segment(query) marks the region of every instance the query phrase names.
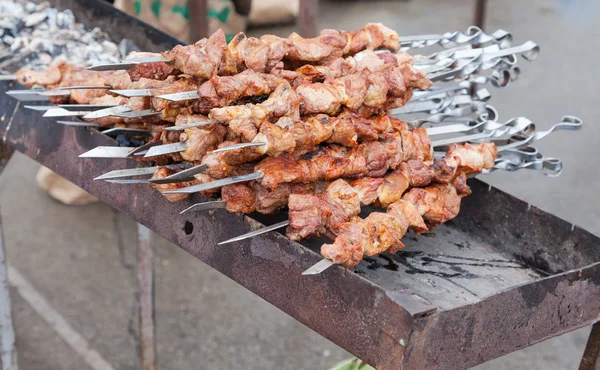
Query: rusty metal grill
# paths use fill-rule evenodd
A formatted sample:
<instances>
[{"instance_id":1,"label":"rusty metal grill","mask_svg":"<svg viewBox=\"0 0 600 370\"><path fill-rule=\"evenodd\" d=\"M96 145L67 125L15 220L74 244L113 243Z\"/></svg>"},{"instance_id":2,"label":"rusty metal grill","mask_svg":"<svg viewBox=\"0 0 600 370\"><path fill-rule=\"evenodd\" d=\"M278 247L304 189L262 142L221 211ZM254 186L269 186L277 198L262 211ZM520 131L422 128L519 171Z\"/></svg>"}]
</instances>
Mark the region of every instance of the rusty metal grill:
<instances>
[{"instance_id":1,"label":"rusty metal grill","mask_svg":"<svg viewBox=\"0 0 600 370\"><path fill-rule=\"evenodd\" d=\"M336 266L317 276L303 277L301 272L320 259L317 249L322 241L313 240L303 245L289 241L281 234L271 233L231 246L216 246L217 242L230 236L232 229L238 233L283 220L285 215L263 216L257 220L220 211L209 214L202 213L179 215L180 210L205 198L198 194L176 207L147 186L121 187L91 179L110 170L135 166L134 162L78 158L79 154L99 145L113 145L113 140L95 131L45 122L36 112L24 110L18 102L5 96L9 83L0 86L0 111L8 113L0 122L0 134L6 143L73 182L177 245L355 355L380 369L459 369L475 365L597 321L600 314L600 239L586 231L477 180L470 181L474 194L464 199L460 216L430 234L406 238L406 250L395 255L367 258L352 272ZM81 22L104 29L116 40L127 36L144 50L157 51L171 47L179 41L96 0L53 0L53 5L61 9L71 8ZM588 356L594 362L594 347Z\"/></svg>"}]
</instances>

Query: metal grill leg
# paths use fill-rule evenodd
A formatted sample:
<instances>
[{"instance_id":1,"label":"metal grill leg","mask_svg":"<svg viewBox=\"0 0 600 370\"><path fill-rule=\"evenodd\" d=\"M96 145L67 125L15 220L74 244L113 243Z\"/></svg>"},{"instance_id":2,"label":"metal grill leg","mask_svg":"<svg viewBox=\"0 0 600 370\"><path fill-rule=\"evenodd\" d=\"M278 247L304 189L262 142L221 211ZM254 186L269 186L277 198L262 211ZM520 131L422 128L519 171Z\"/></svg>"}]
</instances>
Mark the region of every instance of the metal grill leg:
<instances>
[{"instance_id":1,"label":"metal grill leg","mask_svg":"<svg viewBox=\"0 0 600 370\"><path fill-rule=\"evenodd\" d=\"M17 359L17 353L15 345L15 336L12 318L12 308L9 288L4 247L4 239L1 215L0 218L0 370L18 370ZM1 173L14 151L11 147L0 141L0 173Z\"/></svg>"},{"instance_id":2,"label":"metal grill leg","mask_svg":"<svg viewBox=\"0 0 600 370\"><path fill-rule=\"evenodd\" d=\"M208 22L207 15L208 13L207 0L195 0L189 2L190 10L190 35L189 35L191 43L194 43L199 40L208 36Z\"/></svg>"},{"instance_id":3,"label":"metal grill leg","mask_svg":"<svg viewBox=\"0 0 600 370\"><path fill-rule=\"evenodd\" d=\"M138 223L137 228L138 237L137 262L138 294L139 296L139 334L140 356L140 366L142 370L156 370L156 349L154 337L155 330L154 325L154 294L153 271L153 254L150 240L151 236L151 230Z\"/></svg>"},{"instance_id":4,"label":"metal grill leg","mask_svg":"<svg viewBox=\"0 0 600 370\"><path fill-rule=\"evenodd\" d=\"M487 0L476 0L475 7L473 24L478 27L482 29L484 28L486 15L487 5Z\"/></svg>"},{"instance_id":5,"label":"metal grill leg","mask_svg":"<svg viewBox=\"0 0 600 370\"><path fill-rule=\"evenodd\" d=\"M300 0L300 6L298 19L299 27L299 32L301 36L306 37L313 37L317 36L318 18L319 0Z\"/></svg>"},{"instance_id":6,"label":"metal grill leg","mask_svg":"<svg viewBox=\"0 0 600 370\"><path fill-rule=\"evenodd\" d=\"M580 365L579 370L600 370L600 322L593 325L583 357Z\"/></svg>"}]
</instances>

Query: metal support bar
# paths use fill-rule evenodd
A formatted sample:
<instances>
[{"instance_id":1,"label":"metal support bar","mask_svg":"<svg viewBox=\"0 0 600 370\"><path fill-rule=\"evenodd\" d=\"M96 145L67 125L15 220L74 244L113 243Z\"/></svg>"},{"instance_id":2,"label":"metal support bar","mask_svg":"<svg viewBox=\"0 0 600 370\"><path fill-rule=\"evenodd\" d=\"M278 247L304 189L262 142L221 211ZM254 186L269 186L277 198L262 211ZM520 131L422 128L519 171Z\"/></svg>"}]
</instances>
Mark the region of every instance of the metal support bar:
<instances>
[{"instance_id":1,"label":"metal support bar","mask_svg":"<svg viewBox=\"0 0 600 370\"><path fill-rule=\"evenodd\" d=\"M583 357L580 365L579 370L600 370L600 322L598 322L593 325Z\"/></svg>"},{"instance_id":2,"label":"metal support bar","mask_svg":"<svg viewBox=\"0 0 600 370\"><path fill-rule=\"evenodd\" d=\"M482 29L484 28L486 15L487 5L487 0L476 0L474 18L474 20L473 24L478 27Z\"/></svg>"},{"instance_id":3,"label":"metal support bar","mask_svg":"<svg viewBox=\"0 0 600 370\"><path fill-rule=\"evenodd\" d=\"M189 2L190 10L190 41L193 43L199 40L208 36L208 21L207 17L208 15L207 0L193 0Z\"/></svg>"},{"instance_id":4,"label":"metal support bar","mask_svg":"<svg viewBox=\"0 0 600 370\"><path fill-rule=\"evenodd\" d=\"M156 370L156 347L154 337L155 332L154 321L154 292L153 269L153 255L151 243L151 231L141 224L137 224L138 241L137 256L137 272L138 284L139 306L139 334L140 356L140 368L143 370Z\"/></svg>"},{"instance_id":5,"label":"metal support bar","mask_svg":"<svg viewBox=\"0 0 600 370\"><path fill-rule=\"evenodd\" d=\"M298 20L299 30L300 35L304 37L313 37L317 36L318 20L319 0L300 0L300 4Z\"/></svg>"},{"instance_id":6,"label":"metal support bar","mask_svg":"<svg viewBox=\"0 0 600 370\"><path fill-rule=\"evenodd\" d=\"M14 150L11 146L7 145L2 142L0 142L0 172L1 174L8 161L12 156Z\"/></svg>"},{"instance_id":7,"label":"metal support bar","mask_svg":"<svg viewBox=\"0 0 600 370\"><path fill-rule=\"evenodd\" d=\"M485 24L487 5L487 0L475 0L474 16L473 20L473 24L483 30ZM470 96L475 97L478 86L475 84L473 84L470 89ZM474 47L479 47L479 45L474 45Z\"/></svg>"},{"instance_id":8,"label":"metal support bar","mask_svg":"<svg viewBox=\"0 0 600 370\"><path fill-rule=\"evenodd\" d=\"M12 310L10 292L9 288L4 247L2 220L0 214L0 370L18 370L17 357L17 353L15 345L15 336L12 319ZM0 142L0 174L13 154L13 149L3 142Z\"/></svg>"}]
</instances>

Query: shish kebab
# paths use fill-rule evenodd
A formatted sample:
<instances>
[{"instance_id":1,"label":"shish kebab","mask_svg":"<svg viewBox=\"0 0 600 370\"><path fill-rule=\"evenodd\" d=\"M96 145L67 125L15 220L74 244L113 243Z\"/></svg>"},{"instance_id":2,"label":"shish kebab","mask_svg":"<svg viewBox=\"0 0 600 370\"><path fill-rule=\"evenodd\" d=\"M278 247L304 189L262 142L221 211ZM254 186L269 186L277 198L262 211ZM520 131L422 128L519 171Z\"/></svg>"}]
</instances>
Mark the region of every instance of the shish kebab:
<instances>
[{"instance_id":1,"label":"shish kebab","mask_svg":"<svg viewBox=\"0 0 600 370\"><path fill-rule=\"evenodd\" d=\"M470 159L469 174L492 168L496 158L495 147L494 143L470 145L466 144L452 146L444 157L431 161L412 159L403 162L396 170L389 172L384 177L363 177L355 180L345 179L355 191L361 205L375 204L384 208L398 199L408 187L423 187L433 183L447 183L461 180L456 178L457 171L463 170ZM313 195L317 196L328 195L322 199L322 209L335 209L332 196L342 196L340 192L330 192L330 186L340 180L335 180L331 182L301 183L297 185L285 183L273 189L267 188L255 182L231 184L221 188L221 203L212 202L208 205L197 205L194 209L223 208L230 212L248 214L256 211L260 213L270 213L287 205L289 197L293 194L309 195L315 192L315 187L325 187L325 191ZM288 236L293 240L302 240L311 235L300 233L295 233ZM474 159L465 154L470 152L482 153ZM316 202L306 201L307 207ZM315 231L323 228L313 227ZM290 204L290 210L295 209ZM480 157L484 160L478 162Z\"/></svg>"},{"instance_id":2,"label":"shish kebab","mask_svg":"<svg viewBox=\"0 0 600 370\"><path fill-rule=\"evenodd\" d=\"M203 89L201 85L201 88L198 90L203 91L211 91L210 88L209 83L207 86L206 82L203 86L205 87ZM35 79L34 77L31 77L27 79L23 79L26 80L22 82L26 83L29 81L29 83L32 83ZM39 72L32 72L28 74L34 74ZM101 85L107 85L105 84L98 84ZM25 75L28 75L26 72ZM51 90L50 93L53 93ZM207 82L209 82L208 80Z\"/></svg>"},{"instance_id":3,"label":"shish kebab","mask_svg":"<svg viewBox=\"0 0 600 370\"><path fill-rule=\"evenodd\" d=\"M504 30L498 30L488 35L477 27L473 26L468 28L466 34L458 31L435 35L419 35L399 37L401 46L401 50L405 51L412 48L419 48L428 46L439 45L446 49L464 45L497 45L502 49L508 48L512 43L512 35ZM141 62L136 61L145 54L140 53L131 55L138 58L130 58L124 62L119 63L115 67L119 69L130 69ZM14 80L18 77L14 75L1 75L0 79L5 80ZM42 85L48 85L58 83L59 77L55 77L54 82L42 83ZM156 54L146 53L145 56L157 56ZM256 43L255 38L249 38L252 43ZM238 34L236 38L245 38Z\"/></svg>"},{"instance_id":4,"label":"shish kebab","mask_svg":"<svg viewBox=\"0 0 600 370\"><path fill-rule=\"evenodd\" d=\"M305 173L299 174L296 170L295 177L291 177L286 167L274 166L269 169L271 179L281 177L283 183L270 184L267 190L275 192L288 190L299 184L340 177L361 176L356 174L363 164L362 159L366 164L367 176L383 176L389 168L396 169L406 165L402 162L417 159L431 160L431 147L427 149L407 131L403 133L405 140L400 157L400 164L385 162L381 152L373 151L372 155L368 155L358 160L341 156L327 154L335 153L335 149L323 155L329 148L309 154L311 160L307 161L301 158L298 162ZM261 178L254 173L245 176L253 168L247 165L233 166L231 162L226 162L229 173L239 175L233 178L214 181L210 176L203 174L194 176L190 175L175 177L179 174L183 174L186 170L174 174L165 168L157 168L150 182L157 184L169 184L164 186L155 186L171 201L179 201L186 198L188 193L199 192L209 195L212 189L219 187ZM502 152L512 150L535 140L539 140L554 131L560 129L578 130L582 124L581 120L574 117L565 117L561 123L555 125L549 130L541 132L532 131L533 125L528 119L516 119L507 121L512 124L503 132L520 129L528 136L507 141L502 139L503 145L497 148ZM452 142L463 142L473 139L483 139L481 135L475 136L470 135L455 139L438 141L446 147ZM146 182L146 180L111 180L115 182L128 183L135 183ZM111 178L110 174L106 174L96 179ZM529 153L529 158L535 159L536 153ZM504 162L508 159L510 155L504 155ZM415 141L405 141L411 137ZM173 184L184 180L184 183ZM298 168L292 167L292 172ZM363 147L362 153L366 152ZM436 160L435 164L441 163ZM265 189L264 195L268 194Z\"/></svg>"},{"instance_id":5,"label":"shish kebab","mask_svg":"<svg viewBox=\"0 0 600 370\"><path fill-rule=\"evenodd\" d=\"M354 186L359 202L363 204L376 201L382 205L388 204L388 214L372 213L365 219L356 218L360 210L347 206L318 207L324 202L329 204L331 198L325 191L324 195L317 195L291 194L289 198L290 220L221 243L237 241L288 225L287 235L294 240L300 240L305 235L319 234L324 233L325 228L336 236L333 244L325 244L320 251L326 259L306 271L305 275L318 273L335 263L351 268L360 262L363 254L371 255L387 251L393 252L403 247L400 240L409 226L416 232L421 232L457 216L461 197L470 194L465 182L465 175L477 173L483 169L492 170L497 151L493 143L476 145L452 146L445 157L437 160L431 167L433 174L423 170L422 164L413 162L417 166L412 173L406 170L407 164L399 177L399 187L390 187L391 191L381 192L381 188L386 181L379 178L371 179L367 178L355 180L347 190ZM329 222L327 214L333 210L341 214L348 210L355 210L347 213L353 221L344 221L345 217L336 217L343 222L324 228ZM412 189L402 197L402 193L413 183L424 180L423 184L427 183L428 176L437 184L425 189ZM581 126L581 120L568 116L563 118L563 122L574 122L570 129L575 129ZM554 159L547 163L550 168L559 164ZM354 198L344 194L341 199L347 200ZM539 136L544 136L554 130L550 129ZM477 158L475 147L481 149ZM306 220L312 220L312 229L309 225ZM343 184L337 180L338 186L348 186ZM392 199L386 199L386 195L392 195ZM382 193L384 202L380 202ZM294 216L299 216L295 223ZM419 212L415 212L414 205Z\"/></svg>"},{"instance_id":6,"label":"shish kebab","mask_svg":"<svg viewBox=\"0 0 600 370\"><path fill-rule=\"evenodd\" d=\"M333 244L326 244L321 247L321 254L325 259L304 272L304 274L317 274L333 264L341 264L347 268L353 268L361 261L364 255L370 256L385 252L393 253L403 248L401 240L409 228L417 234L430 229L453 218L458 214L460 207L460 199L471 193L465 181L465 173L458 170L451 182L437 183L424 188L415 187L405 192L400 188L396 190L396 200L387 206L387 213L372 212L365 219L359 218L360 204L366 199L357 190L343 180L336 180L322 193L314 195L304 194L291 194L289 200L289 220L255 232L228 240L218 244L223 244L244 239L288 224L287 236L297 241L312 234L323 234L333 239ZM328 208L323 207L332 202L334 204ZM408 188L405 181L404 190Z\"/></svg>"},{"instance_id":7,"label":"shish kebab","mask_svg":"<svg viewBox=\"0 0 600 370\"><path fill-rule=\"evenodd\" d=\"M255 172L245 175L222 179L223 175L231 173L236 157L229 152L211 153L203 161L207 168L206 174L212 177L221 179L214 182L191 186L166 192L166 194L191 193L238 182L253 180L260 180L262 185L272 189L283 183L300 183L328 180L344 177L380 176L390 169L396 169L404 160L413 159L427 160L432 158L432 142L428 136L426 129L421 128L387 134L384 140L363 143L355 147L349 148L332 145L305 154L297 159L288 153L277 157L267 157L254 166ZM582 124L581 120L566 116L563 122L557 124L547 131L531 132L516 142L507 146L514 148L541 139L555 130L566 129L572 130L579 129ZM433 144L437 146L446 146L456 142L479 140L494 136L496 132L443 140ZM504 130L510 132L510 126ZM222 157L229 153L231 157Z\"/></svg>"},{"instance_id":8,"label":"shish kebab","mask_svg":"<svg viewBox=\"0 0 600 370\"><path fill-rule=\"evenodd\" d=\"M421 118L409 124L420 127L434 122L437 127L427 127L428 135L436 135L458 133L467 134L480 131L492 131L502 127L510 127L511 131L505 134L511 134L532 127L531 122L524 118L516 118L503 123L495 122L497 114L494 108L485 104L473 104L469 106L450 110L444 113L438 113L425 118ZM372 135L374 128L383 134L388 129L400 129L406 126L398 121L396 125L392 124L392 120L386 116L367 119L350 113L343 113L338 117L332 118L328 125L323 126L321 121L316 121L317 125L313 132L326 135L321 137L331 142L353 146L360 142L377 139L376 135ZM191 140L203 139L203 144L197 143L186 148L185 152L177 153L185 159L200 158L208 151L200 148L209 146L214 138L211 134L210 128L219 126L211 125L198 131L186 129L192 136ZM137 152L143 153L153 143L149 143L139 148L115 147L98 147L82 154L82 156L101 157L99 156L124 158L129 157L137 158ZM106 180L134 176L151 175L155 171L148 167L129 169L111 171L96 178L96 180ZM186 169L156 182L166 182L187 181L195 174L204 171L204 164L190 168L184 164ZM450 90L463 89L465 85L449 89L440 89L429 93L444 94ZM270 139L265 141L267 149L272 146ZM297 148L310 149L310 145L301 145ZM222 143L226 150L232 148L226 143ZM114 149L125 149L120 155ZM378 120L375 124L371 125L370 119ZM316 118L327 118L323 114ZM478 91L478 93L485 95L485 91ZM161 136L160 141L169 138ZM317 137L317 135L311 135L308 139ZM166 129L177 128L181 126L174 126ZM453 122L461 122L446 124L449 120ZM296 132L296 137L303 137ZM191 164L199 162L192 160ZM338 118L343 121L337 123ZM204 135L195 135L200 132ZM184 136L184 141L189 139Z\"/></svg>"},{"instance_id":9,"label":"shish kebab","mask_svg":"<svg viewBox=\"0 0 600 370\"><path fill-rule=\"evenodd\" d=\"M132 82L144 78L155 80L163 80L175 74L183 74L203 80L207 80L216 75L234 75L248 69L258 72L268 72L275 68L283 69L283 59L298 64L323 64L336 58L352 55L362 50L384 48L396 52L400 47L397 33L382 25L370 23L353 32L330 30L323 30L320 36L309 39L305 39L294 33L287 40L271 35L266 35L259 39L246 37L243 33L238 34L228 45L224 33L220 30L211 35L208 39L203 39L192 45L185 46L179 45L164 54L173 66L165 64L163 56L160 63L134 63L128 71ZM43 84L59 83L62 75L60 68L56 68L43 75L32 71L23 71L16 77L26 84L31 85L37 80ZM134 52L130 57L143 57L151 54ZM108 65L90 67L94 70L106 70ZM120 66L115 69L126 69Z\"/></svg>"},{"instance_id":10,"label":"shish kebab","mask_svg":"<svg viewBox=\"0 0 600 370\"><path fill-rule=\"evenodd\" d=\"M308 89L301 95L292 89L289 83L285 82L279 85L275 93L271 97L261 104L250 104L213 109L208 117L216 122L227 123L237 134L246 136L251 141L257 133L257 128L268 119L278 118L287 114L297 118L301 113L306 114L325 112L336 113L345 105L346 109L362 109L367 111L386 109L386 105L398 106L403 104L411 95L413 86L429 87L430 83L421 73L412 70L408 66L399 70L408 70L405 77L401 72L389 75L377 85L373 83L367 86L364 78L352 78L341 81L338 85L327 85L322 83L300 86ZM371 79L378 82L377 74L371 74ZM200 125L206 125L210 123L205 118ZM186 150L184 148L170 151ZM148 156L153 154L149 151ZM374 58L379 61L378 57Z\"/></svg>"},{"instance_id":11,"label":"shish kebab","mask_svg":"<svg viewBox=\"0 0 600 370\"><path fill-rule=\"evenodd\" d=\"M386 178L364 178L349 184L341 178L327 185L323 192L315 194L290 194L289 199L289 224L286 234L293 240L301 240L313 235L332 235L335 240L333 247L326 245L322 248L322 255L335 263L342 264L347 268L353 268L362 258L363 254L372 255L388 251L393 252L403 248L400 240L409 227L418 232L424 231L458 214L456 199L471 193L465 181L466 175L479 172L484 168L492 168L496 155L496 150L493 143L474 145L467 144L450 148L447 157L438 161L438 165L424 166L422 162L416 161L406 165L404 170L396 172ZM353 238L356 226L365 227L358 217L361 205L372 203L385 198L385 203L381 203L394 217L389 217L377 212L371 213L367 220L374 223L365 226L375 226L369 236L360 228L361 233L370 237L369 249L365 247L366 240L359 243ZM423 189L415 187L408 191L409 186L426 186L433 181L440 182ZM232 190L232 196L239 195L241 189ZM431 192L438 193L437 196L428 196ZM414 166L412 171L407 169Z\"/></svg>"},{"instance_id":12,"label":"shish kebab","mask_svg":"<svg viewBox=\"0 0 600 370\"><path fill-rule=\"evenodd\" d=\"M139 100L144 98L130 98L136 103L145 102L146 106L130 107L135 109L152 108L152 115L160 114L159 120L173 122L178 114L185 113L208 113L213 108L236 102L243 96L267 96L272 93L283 83L291 82L298 93L303 96L304 111L308 113L330 113L342 104L359 107L364 103L364 109L376 110L401 106L412 95L405 93L412 88L428 89L430 83L425 77L405 62L395 59L398 64L390 64L371 53L364 56L364 62L358 64L357 68L347 73L340 70L328 70L329 77L310 72L304 66L304 72L286 71L286 78L272 75L260 75L251 71L228 77L219 77L211 86L212 96L191 104L172 103L158 98ZM174 91L181 90L182 79L165 88ZM101 117L100 112L85 112L84 118L91 119ZM329 108L322 102L318 105L318 97L328 99L332 104ZM96 105L101 98L96 98L90 101ZM120 99L115 97L106 96L110 99ZM52 115L52 112L47 112L46 116ZM101 103L108 103L105 98ZM385 95L390 95L388 100ZM378 90L374 90L377 85ZM387 106L382 105L387 102Z\"/></svg>"},{"instance_id":13,"label":"shish kebab","mask_svg":"<svg viewBox=\"0 0 600 370\"><path fill-rule=\"evenodd\" d=\"M142 106L137 102L140 98L149 96L137 96L138 90L129 90L134 97L132 98L130 110L145 108L146 115L151 115L150 108L154 111L159 112L169 107L185 108L188 112L207 113L212 107L226 105L243 98L261 96L270 94L281 81L286 80L292 83L295 87L300 84L307 84L327 78L330 80L343 77L365 69L364 62L359 63L352 57L344 59L334 60L329 67L307 65L295 71L281 70L278 75L259 73L249 70L234 76L221 77L215 76L198 87L201 99L183 106L170 103L159 97L167 97L161 93L172 91L180 91L196 85L188 78L183 77L160 89L160 81L150 81L151 86L156 86L158 90L143 89L153 100L146 100L146 106ZM109 96L103 97L96 96L92 99L80 99L80 102L102 103L107 104L111 101L115 104L121 104L127 101L123 98ZM384 53L387 57L380 56L389 63L395 61L397 66L411 63L412 57L407 56L398 57L390 53ZM107 80L113 77L122 80L123 73L116 73L106 78ZM364 59L366 51L356 55ZM88 90L87 94L93 94L100 90ZM441 76L433 74L432 79ZM458 70L454 72L459 74L463 71ZM372 55L367 61L373 61ZM138 113L138 117L144 116Z\"/></svg>"},{"instance_id":14,"label":"shish kebab","mask_svg":"<svg viewBox=\"0 0 600 370\"><path fill-rule=\"evenodd\" d=\"M404 140L403 145L406 153L410 152L410 148L415 147L419 141L426 140L423 135L425 132L430 135L453 133L462 133L464 136L435 141L431 146L445 146L457 142L462 142L502 136L510 136L520 132L524 132L532 137L522 138L521 144L525 144L534 139L539 141L543 136L534 131L535 127L531 121L522 117L509 120L503 123L491 121L481 121L473 125L465 124L455 124L430 127L410 133L405 123L397 119L386 116L367 119L350 114L344 114L339 117L342 127L332 141L349 146L355 146L359 142L378 140L396 132L405 137L396 135L396 141ZM193 168L163 179L156 179L151 182L161 182L178 181L182 179L188 179L195 173L206 172L217 177L224 177L234 165L261 158L262 153L250 148L242 148L229 153L218 150L210 153L210 145L216 146L214 131L204 129L202 136L195 135L189 140L198 143L188 148L195 148L183 157L187 160L198 160L204 158L203 164L196 166L196 171L190 172ZM313 121L314 128L309 125L309 129L299 132L306 134L307 132L332 134L336 129L335 120L325 126L318 116ZM296 133L295 137L300 145L296 149L301 150L298 155L315 146L315 134L303 135ZM272 136L266 139L267 147L284 148L288 145L285 140ZM576 119L556 125L550 130L544 133L545 136L553 130L579 127L580 123ZM370 126L376 129L371 136L365 134ZM120 170L116 177L127 176L127 170ZM96 179L111 179L112 174L108 173ZM226 142L219 145L231 149L231 142ZM419 133L422 139L414 141L415 133ZM90 155L94 155L98 148L92 150ZM374 148L379 147L379 144L374 144ZM88 152L81 155L86 157ZM483 132L476 131L481 128ZM133 149L124 148L129 151Z\"/></svg>"},{"instance_id":15,"label":"shish kebab","mask_svg":"<svg viewBox=\"0 0 600 370\"><path fill-rule=\"evenodd\" d=\"M98 65L90 68L98 70L128 69L133 81L142 76L157 79L179 72L207 79L216 74L235 74L247 69L252 69L258 72L268 72L274 69L281 69L285 64L323 64L333 59L354 54L365 49L377 49L382 48L397 52L401 46L424 46L438 43L444 46L454 46L466 44L478 44L482 45L497 44L504 48L510 45L513 36L500 29L491 35L484 34L480 29L470 28L467 35L457 32L440 35L427 35L399 37L397 33L381 24L370 23L353 32L340 31L328 29L321 31L320 35L314 38L306 39L295 33L284 39L271 35L266 35L259 38L249 37L239 32L227 46L223 33L219 33L188 46L177 46L171 50L160 54L145 53L131 55L122 63Z\"/></svg>"},{"instance_id":16,"label":"shish kebab","mask_svg":"<svg viewBox=\"0 0 600 370\"><path fill-rule=\"evenodd\" d=\"M410 131L406 123L388 116L382 116L372 120L380 133L374 130L374 136L360 144L356 145L357 132L352 125L352 120L363 120L357 116L348 115L345 119L349 119L350 130L342 130L346 135L346 140L352 140L350 149L339 146L322 147L315 150L315 132L332 133L335 126L327 128L318 117L313 120L321 126L315 126L318 130L312 128L304 131L296 137L303 146L299 146L295 156L287 154L279 157L268 157L258 164L257 168L264 173L277 173L282 168L286 168L286 178L291 181L298 182L316 181L324 179L331 179L335 176L381 176L390 168L395 168L401 161L411 159L431 159L431 144L426 127ZM208 153L208 145L215 145L215 131L205 131L206 135L201 145L194 145L196 152L189 155L202 155L194 158L202 159L202 171L214 178L222 178L231 175L237 165L262 158L262 153L252 148L244 148L233 151L213 151ZM513 126L508 126L505 130L457 139L464 141L508 133L512 134L525 130L531 129L531 121L522 120ZM287 141L279 139L268 140L280 148L288 147ZM273 176L267 175L266 183L274 183ZM338 135L337 141L344 142L342 135ZM499 123L494 129L503 128ZM193 192L193 188L182 190ZM440 145L448 145L446 140ZM220 145L229 146L229 142ZM326 169L331 167L337 170Z\"/></svg>"},{"instance_id":17,"label":"shish kebab","mask_svg":"<svg viewBox=\"0 0 600 370\"><path fill-rule=\"evenodd\" d=\"M263 196L300 187L304 184L340 178L348 178L383 177L390 169L407 171L415 168L406 166L406 161L433 161L432 150L436 144L421 141L426 136L424 127L415 135L408 130L401 132L402 148L391 146L394 151L400 149L397 156L387 156L385 150L389 149L382 146L372 146L372 141L358 146L357 155L345 156L347 152L337 147L320 148L301 157L295 163L292 158L270 157L265 159L253 168L263 167L262 171L250 173L252 165L241 162L236 165L230 161L225 160L220 166L215 162L216 172L212 167L207 173L197 174L190 180L191 175L177 176L189 170L174 173L165 169L157 169L151 180L118 181L113 182L132 183L151 182L169 201L179 201L186 198L189 193L202 192L206 195L211 195L216 188L224 189L228 186L252 180L261 180L267 173L268 183L253 181L260 188L264 188ZM537 136L531 132L535 127L528 119L514 120L515 125L504 129L500 134L523 128L520 132L531 136L505 141L498 149L503 152L525 145ZM472 139L481 139L486 136L475 134L438 142L446 147L453 142L466 142ZM444 161L435 158L433 172L444 173L451 173L452 167L444 166ZM565 129L579 129L581 122L574 123L564 123L557 127ZM217 175L227 168L227 173L237 176L218 180L211 176ZM410 177L405 172L404 177ZM463 146L470 148L467 143ZM270 163L266 167L263 163ZM96 178L102 179L105 175ZM414 166L416 162L411 162Z\"/></svg>"},{"instance_id":18,"label":"shish kebab","mask_svg":"<svg viewBox=\"0 0 600 370\"><path fill-rule=\"evenodd\" d=\"M306 85L309 90L298 93L292 90L287 83L280 84L275 93L263 103L252 105L234 106L212 109L208 119L200 118L198 124L185 126L203 126L212 123L227 123L236 134L243 136L246 141L255 142L247 145L261 146L266 144L260 140L264 135L258 131L263 131L263 127L279 130L277 126L268 122L267 119L276 118L283 115L291 115L295 118L300 114L325 112L335 114L343 107L347 109L366 109L373 114L373 108L388 104L383 102L391 100L385 97L391 94L386 85L386 81L382 81L376 88L371 89L356 83L352 86L356 89L348 95L348 89L342 86L343 95L335 94L324 86ZM417 85L423 88L429 84L426 78L418 73L410 73L407 89L397 88L391 91L393 104L399 105L404 103L407 99L406 95L411 95L411 87ZM152 148L147 152L147 157L186 150L187 144L183 142L178 145L169 144L166 151L160 146ZM290 128L289 123L280 125L281 129ZM398 99L402 100L399 104L397 103ZM287 101L283 104L281 100ZM176 124L177 128L182 127Z\"/></svg>"}]
</instances>

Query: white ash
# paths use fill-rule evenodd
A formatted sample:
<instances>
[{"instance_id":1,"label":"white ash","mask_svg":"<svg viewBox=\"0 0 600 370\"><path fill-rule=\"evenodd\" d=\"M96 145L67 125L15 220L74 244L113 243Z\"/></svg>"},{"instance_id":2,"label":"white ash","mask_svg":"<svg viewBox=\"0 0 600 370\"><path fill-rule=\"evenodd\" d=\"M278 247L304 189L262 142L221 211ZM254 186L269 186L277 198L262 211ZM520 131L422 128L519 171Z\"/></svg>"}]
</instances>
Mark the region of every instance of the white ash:
<instances>
[{"instance_id":1,"label":"white ash","mask_svg":"<svg viewBox=\"0 0 600 370\"><path fill-rule=\"evenodd\" d=\"M122 57L119 46L110 40L107 34L96 28L89 30L81 23L76 22L74 14L70 10L60 11L46 3L38 4L13 0L0 0L0 72L7 73L12 73L21 67L41 69L58 60L64 60L81 66L103 63L115 63Z\"/></svg>"}]
</instances>

